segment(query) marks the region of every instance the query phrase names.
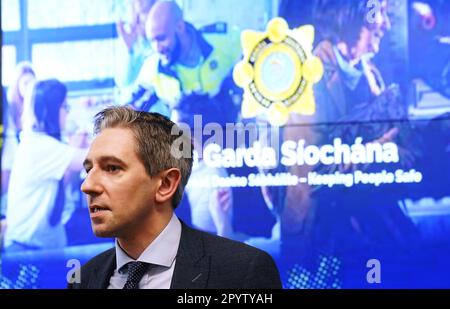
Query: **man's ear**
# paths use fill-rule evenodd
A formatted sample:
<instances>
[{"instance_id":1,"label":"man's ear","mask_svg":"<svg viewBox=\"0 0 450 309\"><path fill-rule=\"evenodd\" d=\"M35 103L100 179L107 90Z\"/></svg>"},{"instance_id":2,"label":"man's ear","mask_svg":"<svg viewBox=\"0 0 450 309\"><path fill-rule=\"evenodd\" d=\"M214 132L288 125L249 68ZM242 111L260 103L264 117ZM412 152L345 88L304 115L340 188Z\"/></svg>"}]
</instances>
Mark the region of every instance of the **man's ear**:
<instances>
[{"instance_id":1,"label":"man's ear","mask_svg":"<svg viewBox=\"0 0 450 309\"><path fill-rule=\"evenodd\" d=\"M176 23L176 33L180 35L185 33L186 29L186 24L184 20L181 20Z\"/></svg>"},{"instance_id":2,"label":"man's ear","mask_svg":"<svg viewBox=\"0 0 450 309\"><path fill-rule=\"evenodd\" d=\"M160 173L161 181L160 185L157 189L155 198L157 203L164 203L172 199L176 191L181 180L181 173L179 169L175 168L171 168Z\"/></svg>"}]
</instances>

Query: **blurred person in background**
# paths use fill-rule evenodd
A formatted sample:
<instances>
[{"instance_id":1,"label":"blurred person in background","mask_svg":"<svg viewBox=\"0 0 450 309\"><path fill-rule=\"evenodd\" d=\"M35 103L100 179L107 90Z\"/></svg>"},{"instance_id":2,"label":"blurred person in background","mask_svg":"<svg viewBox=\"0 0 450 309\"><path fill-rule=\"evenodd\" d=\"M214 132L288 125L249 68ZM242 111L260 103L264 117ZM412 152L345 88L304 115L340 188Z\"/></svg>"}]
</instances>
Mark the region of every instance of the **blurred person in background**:
<instances>
[{"instance_id":1,"label":"blurred person in background","mask_svg":"<svg viewBox=\"0 0 450 309\"><path fill-rule=\"evenodd\" d=\"M7 123L12 127L16 127L19 132L22 128L21 117L23 112L24 104L24 99L26 94L32 87L36 79L36 75L32 66L30 62L21 62L17 64L15 74L13 78L12 82L8 89L7 95L7 99L9 104L9 108L8 121L11 120L11 123Z\"/></svg>"},{"instance_id":2,"label":"blurred person in background","mask_svg":"<svg viewBox=\"0 0 450 309\"><path fill-rule=\"evenodd\" d=\"M333 138L341 138L344 144L353 144L356 137L362 137L362 143L377 143L396 142L399 149L400 163L380 165L374 164L349 165L337 164L295 165L289 168L289 172L300 177L307 177L311 171L321 174L350 173L356 170L372 171L382 169L390 170L408 166L412 163L410 148L404 149L400 136L403 132L392 122L379 122L379 120L405 119L407 116L397 87L386 87L382 75L371 59L379 52L382 39L391 26L387 10L388 0L373 1L374 6L369 6L367 1L342 0L338 1L317 0L314 11L315 26L320 40L314 52L322 61L324 66L324 77L314 88L316 111L312 116L292 114L284 131L284 140L305 140L305 145L316 145L333 144ZM407 252L415 243L417 234L414 225L398 206L399 194L395 189L374 187L355 186L350 189L343 187L311 186L306 184L287 188L286 198L281 208L281 234L283 255L288 260L287 265L299 261L299 256L305 257L320 253L352 260L367 254L386 253L390 250Z\"/></svg>"},{"instance_id":3,"label":"blurred person in background","mask_svg":"<svg viewBox=\"0 0 450 309\"><path fill-rule=\"evenodd\" d=\"M17 64L11 84L8 89L5 102L3 109L4 143L2 149L2 160L1 165L2 173L1 177L2 191L2 209L6 208L7 195L10 175L16 152L19 141L19 136L22 129L22 117L24 101L26 96L29 95L35 80L36 76L31 64L28 62L21 62Z\"/></svg>"},{"instance_id":4,"label":"blurred person in background","mask_svg":"<svg viewBox=\"0 0 450 309\"><path fill-rule=\"evenodd\" d=\"M147 39L145 33L145 26L147 15L151 8L157 0L131 0L127 1L131 8L131 16L129 21L122 19L117 22L116 26L118 35L120 39L120 44L125 48L125 52L120 54L120 60L118 60L120 71L116 76L115 81L117 85L123 90L133 85L137 77L146 58L150 55L152 51L150 43Z\"/></svg>"},{"instance_id":5,"label":"blurred person in background","mask_svg":"<svg viewBox=\"0 0 450 309\"><path fill-rule=\"evenodd\" d=\"M65 246L67 241L66 233L61 218L64 208L65 197L64 188L64 177L81 171L83 158L87 152L86 135L73 136L69 144L64 143L62 134L67 116L67 87L56 79L37 82L34 86L29 100L25 101L23 116L23 127L13 166L12 166L6 216L5 250L10 252L23 250L61 248Z\"/></svg>"},{"instance_id":6,"label":"blurred person in background","mask_svg":"<svg viewBox=\"0 0 450 309\"><path fill-rule=\"evenodd\" d=\"M147 39L151 42L154 53L147 58L136 81L136 88L128 103L136 110L157 112L169 117L173 108L183 95L194 93L208 94L210 97L219 96L224 99L222 104L226 105L227 116L234 120L237 114L237 109L228 98L234 84L226 81L231 80L231 73L234 65L239 59L241 55L239 37L234 31L227 29L227 33L207 33L203 34L192 25L184 20L182 11L175 1L159 1L155 2L148 15L145 27Z\"/></svg>"}]
</instances>

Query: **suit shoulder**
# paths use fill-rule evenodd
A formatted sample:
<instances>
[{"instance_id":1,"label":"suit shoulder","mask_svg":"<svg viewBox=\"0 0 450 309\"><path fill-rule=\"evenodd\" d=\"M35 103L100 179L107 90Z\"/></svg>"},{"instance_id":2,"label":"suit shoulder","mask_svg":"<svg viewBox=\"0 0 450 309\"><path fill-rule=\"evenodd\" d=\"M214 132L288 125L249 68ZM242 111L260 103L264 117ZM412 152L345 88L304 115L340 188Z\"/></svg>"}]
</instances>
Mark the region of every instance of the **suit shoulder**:
<instances>
[{"instance_id":1,"label":"suit shoulder","mask_svg":"<svg viewBox=\"0 0 450 309\"><path fill-rule=\"evenodd\" d=\"M216 254L221 256L225 258L230 255L236 256L241 259L250 258L257 257L255 256L272 259L270 255L267 252L244 243L233 240L215 235L200 231L196 232L202 234L204 240L205 248L209 254L215 255Z\"/></svg>"},{"instance_id":2,"label":"suit shoulder","mask_svg":"<svg viewBox=\"0 0 450 309\"><path fill-rule=\"evenodd\" d=\"M197 233L201 233L205 250L205 254L211 258L211 267L210 288L220 287L241 288L281 288L281 283L278 269L273 259L268 253L264 251L243 243L203 232L197 231Z\"/></svg>"},{"instance_id":3,"label":"suit shoulder","mask_svg":"<svg viewBox=\"0 0 450 309\"><path fill-rule=\"evenodd\" d=\"M81 267L80 272L81 272L80 276L81 281L73 283L69 283L67 287L70 289L82 289L89 288L89 282L91 282L93 278L95 278L99 276L98 270L107 267L111 266L115 262L114 258L115 254L115 247L105 251L99 254L91 259Z\"/></svg>"},{"instance_id":4,"label":"suit shoulder","mask_svg":"<svg viewBox=\"0 0 450 309\"><path fill-rule=\"evenodd\" d=\"M104 265L106 261L110 259L112 254L113 256L115 252L115 248L111 248L99 254L91 259L81 267L81 271L84 272L88 272L99 266Z\"/></svg>"}]
</instances>

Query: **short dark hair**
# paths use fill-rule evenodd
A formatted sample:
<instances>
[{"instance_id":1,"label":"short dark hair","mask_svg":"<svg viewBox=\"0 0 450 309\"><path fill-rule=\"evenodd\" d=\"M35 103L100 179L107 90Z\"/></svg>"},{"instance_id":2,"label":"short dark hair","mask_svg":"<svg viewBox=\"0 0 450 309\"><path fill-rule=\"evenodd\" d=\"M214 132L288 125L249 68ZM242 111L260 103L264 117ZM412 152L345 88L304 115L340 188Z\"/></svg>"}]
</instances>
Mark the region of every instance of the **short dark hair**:
<instances>
[{"instance_id":1,"label":"short dark hair","mask_svg":"<svg viewBox=\"0 0 450 309\"><path fill-rule=\"evenodd\" d=\"M55 79L46 80L37 82L34 86L31 99L32 100L33 112L35 119L34 130L42 131L51 136L59 140L61 139L61 131L59 117L60 119L60 109L66 98L67 92L66 86L61 82Z\"/></svg>"},{"instance_id":2,"label":"short dark hair","mask_svg":"<svg viewBox=\"0 0 450 309\"><path fill-rule=\"evenodd\" d=\"M368 24L367 16L372 8L367 5L369 0L317 0L313 8L314 23L316 27L319 39L326 39L334 43L341 41L346 42L349 46L354 46L359 39L362 27ZM381 2L383 0L376 0Z\"/></svg>"},{"instance_id":3,"label":"short dark hair","mask_svg":"<svg viewBox=\"0 0 450 309\"><path fill-rule=\"evenodd\" d=\"M191 139L180 130L173 130L173 127L177 125L165 116L155 113L136 111L128 107L109 107L98 113L95 117L94 130L94 134L98 134L103 130L107 128L118 128L116 127L129 128L133 133L137 143L136 153L145 167L147 172L151 177L162 171L172 168L176 168L180 170L181 174L181 181L172 200L172 205L175 209L180 202L191 172L193 161L192 150L193 148ZM190 155L182 157L178 159L172 155L171 148L179 137L183 141L182 145L190 145Z\"/></svg>"}]
</instances>

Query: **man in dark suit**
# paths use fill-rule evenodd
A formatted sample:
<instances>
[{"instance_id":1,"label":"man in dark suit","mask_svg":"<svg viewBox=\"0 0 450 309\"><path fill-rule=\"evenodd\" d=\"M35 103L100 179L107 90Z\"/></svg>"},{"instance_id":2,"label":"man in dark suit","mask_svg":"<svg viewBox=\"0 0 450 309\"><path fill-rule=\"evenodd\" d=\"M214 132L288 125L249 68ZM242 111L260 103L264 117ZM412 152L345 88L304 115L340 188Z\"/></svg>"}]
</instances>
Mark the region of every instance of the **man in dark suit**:
<instances>
[{"instance_id":1,"label":"man in dark suit","mask_svg":"<svg viewBox=\"0 0 450 309\"><path fill-rule=\"evenodd\" d=\"M80 282L69 284L69 288L122 288L126 289L149 288L281 288L279 274L274 262L268 254L250 246L189 228L176 217L173 210L179 204L192 167L192 140L170 120L156 113L137 112L124 106L104 109L96 117L94 131L96 135L84 163L87 174L81 188L87 195L92 226L95 235L101 237L116 237L116 247L95 257L82 267Z\"/></svg>"}]
</instances>

